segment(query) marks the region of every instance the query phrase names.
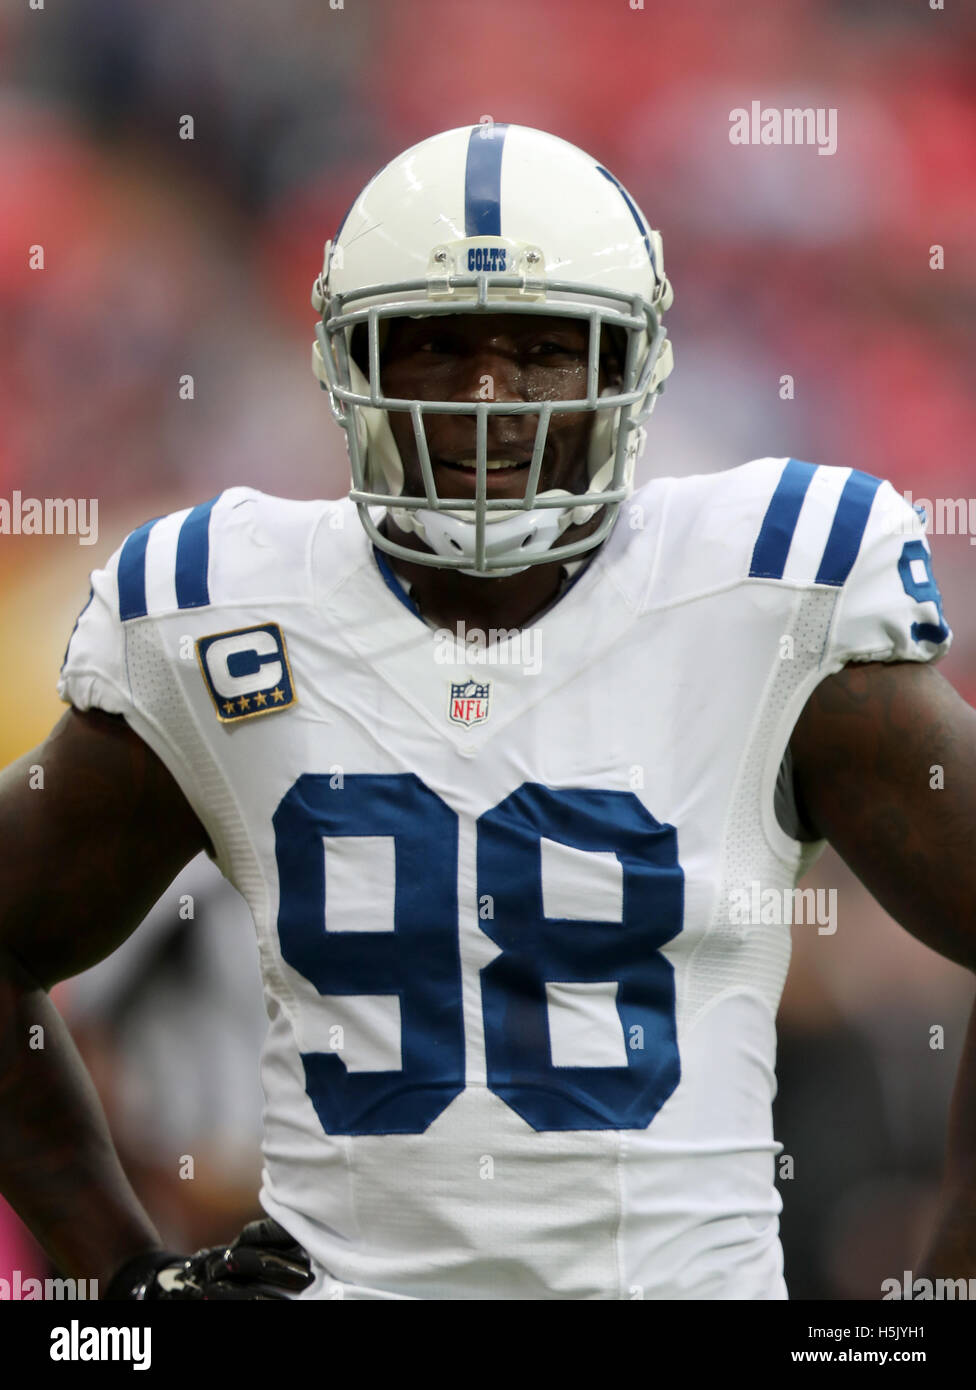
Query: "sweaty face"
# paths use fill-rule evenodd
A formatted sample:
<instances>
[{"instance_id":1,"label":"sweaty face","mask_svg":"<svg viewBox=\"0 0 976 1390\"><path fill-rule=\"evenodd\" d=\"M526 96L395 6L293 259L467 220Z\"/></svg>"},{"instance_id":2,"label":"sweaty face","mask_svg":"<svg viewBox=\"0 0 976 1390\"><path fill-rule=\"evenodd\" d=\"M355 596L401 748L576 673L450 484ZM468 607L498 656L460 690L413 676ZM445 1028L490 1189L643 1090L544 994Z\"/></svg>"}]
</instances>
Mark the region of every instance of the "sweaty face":
<instances>
[{"instance_id":1,"label":"sweaty face","mask_svg":"<svg viewBox=\"0 0 976 1390\"><path fill-rule=\"evenodd\" d=\"M380 361L383 393L394 398L478 403L488 401L532 404L585 397L590 326L585 321L532 314L468 314L392 321ZM476 416L426 414L424 420L436 487L440 498L473 498L475 494ZM489 415L487 426L487 496L519 498L524 495L539 417L536 412L522 415ZM560 488L582 494L588 487L587 452L594 416L588 411L552 415L538 489ZM404 465L406 493L423 494L423 481L411 418L406 412L391 411L388 419ZM619 358L607 336L601 358L600 389L619 378Z\"/></svg>"}]
</instances>

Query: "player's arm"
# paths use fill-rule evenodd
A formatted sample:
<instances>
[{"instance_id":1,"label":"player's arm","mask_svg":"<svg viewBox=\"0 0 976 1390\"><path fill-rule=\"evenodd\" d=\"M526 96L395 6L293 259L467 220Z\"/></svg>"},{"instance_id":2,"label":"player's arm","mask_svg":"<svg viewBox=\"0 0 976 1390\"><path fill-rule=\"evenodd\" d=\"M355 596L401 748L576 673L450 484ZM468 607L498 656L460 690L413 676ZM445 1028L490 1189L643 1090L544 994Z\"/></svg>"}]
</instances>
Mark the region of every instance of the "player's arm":
<instances>
[{"instance_id":1,"label":"player's arm","mask_svg":"<svg viewBox=\"0 0 976 1390\"><path fill-rule=\"evenodd\" d=\"M798 802L811 828L830 842L878 901L908 931L940 954L973 970L976 961L976 713L932 667L909 662L851 664L818 685L798 721L791 740ZM976 1013L974 1009L957 1078L950 1119L945 1176L937 1232L926 1261L928 1277L976 1277Z\"/></svg>"},{"instance_id":2,"label":"player's arm","mask_svg":"<svg viewBox=\"0 0 976 1390\"><path fill-rule=\"evenodd\" d=\"M132 1255L160 1246L160 1239L122 1172L95 1089L46 990L110 954L135 928L182 867L209 843L203 828L167 769L120 716L70 709L43 743L0 773L0 1189L64 1275L107 1282L113 1271Z\"/></svg>"}]
</instances>

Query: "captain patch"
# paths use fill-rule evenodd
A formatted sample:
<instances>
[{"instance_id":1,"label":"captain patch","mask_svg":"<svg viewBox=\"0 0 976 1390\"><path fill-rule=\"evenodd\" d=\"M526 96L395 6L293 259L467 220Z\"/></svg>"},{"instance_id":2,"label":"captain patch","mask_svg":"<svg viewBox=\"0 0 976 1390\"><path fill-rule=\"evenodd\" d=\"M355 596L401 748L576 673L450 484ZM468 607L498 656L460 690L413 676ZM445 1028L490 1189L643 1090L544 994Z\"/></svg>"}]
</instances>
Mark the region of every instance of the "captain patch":
<instances>
[{"instance_id":1,"label":"captain patch","mask_svg":"<svg viewBox=\"0 0 976 1390\"><path fill-rule=\"evenodd\" d=\"M199 665L220 721L230 723L288 708L297 703L282 631L276 622L203 637L195 643Z\"/></svg>"}]
</instances>

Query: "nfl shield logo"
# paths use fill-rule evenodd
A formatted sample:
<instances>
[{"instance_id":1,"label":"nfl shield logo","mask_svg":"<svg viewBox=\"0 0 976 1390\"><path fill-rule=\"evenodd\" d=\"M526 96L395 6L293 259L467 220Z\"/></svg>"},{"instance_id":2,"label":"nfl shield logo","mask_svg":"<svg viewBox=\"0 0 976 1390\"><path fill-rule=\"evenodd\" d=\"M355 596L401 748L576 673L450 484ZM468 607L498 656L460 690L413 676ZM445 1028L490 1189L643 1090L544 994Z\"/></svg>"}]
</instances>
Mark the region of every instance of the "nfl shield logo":
<instances>
[{"instance_id":1,"label":"nfl shield logo","mask_svg":"<svg viewBox=\"0 0 976 1390\"><path fill-rule=\"evenodd\" d=\"M489 715L490 682L478 683L470 678L462 683L451 683L451 689L449 707L449 717L451 721L464 726L472 726L485 721Z\"/></svg>"}]
</instances>

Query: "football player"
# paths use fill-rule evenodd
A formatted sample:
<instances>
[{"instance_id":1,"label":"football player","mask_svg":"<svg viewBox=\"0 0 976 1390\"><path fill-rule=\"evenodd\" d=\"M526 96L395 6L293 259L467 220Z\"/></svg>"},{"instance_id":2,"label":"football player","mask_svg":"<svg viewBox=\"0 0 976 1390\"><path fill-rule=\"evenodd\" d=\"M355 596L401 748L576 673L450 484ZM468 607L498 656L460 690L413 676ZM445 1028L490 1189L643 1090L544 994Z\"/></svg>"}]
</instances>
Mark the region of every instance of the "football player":
<instances>
[{"instance_id":1,"label":"football player","mask_svg":"<svg viewBox=\"0 0 976 1390\"><path fill-rule=\"evenodd\" d=\"M349 444L353 489L342 502L293 502L241 487L138 528L98 572L69 644L58 690L71 707L46 741L5 772L1 797L3 1026L0 1186L64 1273L98 1278L118 1298L785 1299L774 1177L774 1019L789 960L791 889L828 840L904 927L945 956L971 967L976 715L932 668L951 642L922 522L887 482L854 470L768 457L719 474L632 483L647 419L673 364L663 319L672 301L660 237L616 177L584 152L538 130L485 123L427 139L386 166L359 195L327 251L312 299L321 314L312 363ZM248 900L256 923L267 1003L262 1204L268 1216L227 1248L186 1257L164 1250L117 1164L96 1100L45 991L110 952L201 848ZM942 1275L973 1275L972 1039L958 1086L943 1208L928 1263ZM28 789L30 765L45 767L44 796ZM45 1050L28 1049L28 1028L43 1023ZM929 790L932 764L944 767L944 790Z\"/></svg>"}]
</instances>

